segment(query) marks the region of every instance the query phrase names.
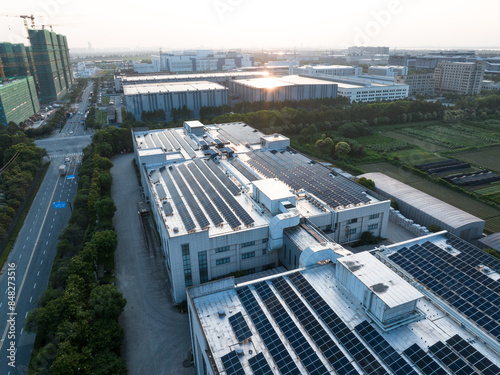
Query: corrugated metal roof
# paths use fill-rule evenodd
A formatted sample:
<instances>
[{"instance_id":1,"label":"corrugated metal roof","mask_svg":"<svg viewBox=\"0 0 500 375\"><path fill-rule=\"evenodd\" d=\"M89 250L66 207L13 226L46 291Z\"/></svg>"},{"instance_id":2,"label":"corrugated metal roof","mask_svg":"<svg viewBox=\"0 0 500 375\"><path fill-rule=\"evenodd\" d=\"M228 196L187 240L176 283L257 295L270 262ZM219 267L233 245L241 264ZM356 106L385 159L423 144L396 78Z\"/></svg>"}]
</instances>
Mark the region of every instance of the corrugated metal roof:
<instances>
[{"instance_id":1,"label":"corrugated metal roof","mask_svg":"<svg viewBox=\"0 0 500 375\"><path fill-rule=\"evenodd\" d=\"M460 209L431 196L421 191L401 182L382 173L374 172L358 176L373 180L376 186L376 190L383 194L385 193L410 205L420 210L453 228L457 229L465 225L476 223L483 223L485 221Z\"/></svg>"},{"instance_id":2,"label":"corrugated metal roof","mask_svg":"<svg viewBox=\"0 0 500 375\"><path fill-rule=\"evenodd\" d=\"M481 244L489 248L496 249L494 250L500 251L500 233L496 233L491 235L489 235L477 241L481 243Z\"/></svg>"},{"instance_id":3,"label":"corrugated metal roof","mask_svg":"<svg viewBox=\"0 0 500 375\"><path fill-rule=\"evenodd\" d=\"M337 259L348 270L379 297L387 306L391 308L416 300L424 296L419 291L382 263L370 253L363 252L350 256Z\"/></svg>"}]
</instances>

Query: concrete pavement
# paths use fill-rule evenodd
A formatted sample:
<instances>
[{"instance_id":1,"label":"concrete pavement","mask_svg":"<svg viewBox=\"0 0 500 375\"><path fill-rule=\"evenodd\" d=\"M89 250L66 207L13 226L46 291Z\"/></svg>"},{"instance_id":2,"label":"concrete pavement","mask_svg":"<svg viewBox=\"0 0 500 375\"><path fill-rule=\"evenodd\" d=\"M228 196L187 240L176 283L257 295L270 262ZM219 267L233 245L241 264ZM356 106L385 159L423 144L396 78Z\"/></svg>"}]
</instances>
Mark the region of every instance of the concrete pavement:
<instances>
[{"instance_id":1,"label":"concrete pavement","mask_svg":"<svg viewBox=\"0 0 500 375\"><path fill-rule=\"evenodd\" d=\"M112 193L117 209L114 218L114 223L118 236L118 244L115 256L117 286L127 300L127 304L120 318L120 322L125 331L125 337L121 354L126 358L130 375L191 375L195 373L194 367L184 368L183 363L190 360L190 334L187 314L182 314L175 308L166 283L167 278L164 260L160 250L155 248L147 249L136 204L141 198L139 187L132 162L133 154L118 155L112 159L114 166L111 170L113 178Z\"/></svg>"}]
</instances>

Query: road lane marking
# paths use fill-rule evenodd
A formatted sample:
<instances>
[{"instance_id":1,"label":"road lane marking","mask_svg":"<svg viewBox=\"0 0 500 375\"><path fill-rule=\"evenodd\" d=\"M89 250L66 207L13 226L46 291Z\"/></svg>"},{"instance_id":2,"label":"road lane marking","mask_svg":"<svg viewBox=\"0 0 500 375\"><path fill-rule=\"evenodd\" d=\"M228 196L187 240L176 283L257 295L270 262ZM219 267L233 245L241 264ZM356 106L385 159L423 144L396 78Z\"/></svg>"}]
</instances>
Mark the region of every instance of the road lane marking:
<instances>
[{"instance_id":1,"label":"road lane marking","mask_svg":"<svg viewBox=\"0 0 500 375\"><path fill-rule=\"evenodd\" d=\"M51 234L51 233L49 233L48 235L50 238Z\"/></svg>"},{"instance_id":2,"label":"road lane marking","mask_svg":"<svg viewBox=\"0 0 500 375\"><path fill-rule=\"evenodd\" d=\"M39 275L40 271L38 271L37 274L38 277Z\"/></svg>"},{"instance_id":3,"label":"road lane marking","mask_svg":"<svg viewBox=\"0 0 500 375\"><path fill-rule=\"evenodd\" d=\"M48 245L48 241L46 241L46 245Z\"/></svg>"},{"instance_id":4,"label":"road lane marking","mask_svg":"<svg viewBox=\"0 0 500 375\"><path fill-rule=\"evenodd\" d=\"M36 288L36 283L35 281L33 288Z\"/></svg>"},{"instance_id":5,"label":"road lane marking","mask_svg":"<svg viewBox=\"0 0 500 375\"><path fill-rule=\"evenodd\" d=\"M46 250L44 250L43 253L44 255L46 252Z\"/></svg>"},{"instance_id":6,"label":"road lane marking","mask_svg":"<svg viewBox=\"0 0 500 375\"><path fill-rule=\"evenodd\" d=\"M31 295L29 303L30 302L31 304L32 301L32 297Z\"/></svg>"},{"instance_id":7,"label":"road lane marking","mask_svg":"<svg viewBox=\"0 0 500 375\"><path fill-rule=\"evenodd\" d=\"M31 255L24 274L22 281L17 294L15 303L14 308L14 313L17 306L17 304L21 295L26 278L28 274L31 263L34 256L35 250L37 248L38 242L42 233L43 228L50 208L51 208L51 204L48 204L46 210L45 215L41 224L40 229L33 248ZM0 340L0 352L2 348L5 341L5 338L7 334L9 326L7 324ZM58 185L56 181L51 197L48 202L52 201Z\"/></svg>"},{"instance_id":8,"label":"road lane marking","mask_svg":"<svg viewBox=\"0 0 500 375\"><path fill-rule=\"evenodd\" d=\"M43 260L41 260L40 264L43 264Z\"/></svg>"},{"instance_id":9,"label":"road lane marking","mask_svg":"<svg viewBox=\"0 0 500 375\"><path fill-rule=\"evenodd\" d=\"M26 312L25 317L26 318L28 314L28 312Z\"/></svg>"},{"instance_id":10,"label":"road lane marking","mask_svg":"<svg viewBox=\"0 0 500 375\"><path fill-rule=\"evenodd\" d=\"M21 259L22 255L21 253L19 256L19 259Z\"/></svg>"}]
</instances>

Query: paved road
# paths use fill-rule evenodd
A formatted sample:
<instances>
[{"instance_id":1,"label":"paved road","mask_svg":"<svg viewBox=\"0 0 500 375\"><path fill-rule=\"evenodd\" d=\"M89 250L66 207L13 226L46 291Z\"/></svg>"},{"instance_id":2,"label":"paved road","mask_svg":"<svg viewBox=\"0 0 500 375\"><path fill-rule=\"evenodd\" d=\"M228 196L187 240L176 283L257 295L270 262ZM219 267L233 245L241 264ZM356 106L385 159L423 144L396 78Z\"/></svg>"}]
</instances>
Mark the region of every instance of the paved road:
<instances>
[{"instance_id":1,"label":"paved road","mask_svg":"<svg viewBox=\"0 0 500 375\"><path fill-rule=\"evenodd\" d=\"M125 338L122 349L123 355L126 358L130 375L168 375L191 375L195 373L194 367L184 368L182 363L190 358L190 338L188 318L187 314L180 314L173 304L166 282L167 278L164 260L160 250L155 248L147 249L136 204L141 198L139 187L132 163L133 153L113 157L114 166L111 170L113 178L112 193L117 209L114 218L114 223L118 236L118 245L115 256L117 286L127 300L127 305L119 320L125 331Z\"/></svg>"},{"instance_id":2,"label":"paved road","mask_svg":"<svg viewBox=\"0 0 500 375\"><path fill-rule=\"evenodd\" d=\"M57 201L72 202L76 193L77 187L76 179L70 180L60 176L58 170L59 166L65 163L65 158L69 156L68 169L68 175L76 175L82 149L90 142L90 134L83 129L73 130L75 126L68 121L62 132L50 138L42 139L36 142L39 147L46 148L51 160L51 164L30 209L5 266L0 275L0 375L26 374L35 336L24 331L24 325L27 314L35 307L38 297L45 291L55 255L59 232L68 222L71 212L68 204L66 208L55 209L52 203ZM9 314L8 305L8 294L9 290L7 266L10 262L15 264L15 289L10 288L11 292L15 290L15 346L17 350L15 357L15 367L10 366L7 356L11 341L7 336ZM84 101L79 107L84 108L88 104ZM90 89L89 86L86 90L87 96Z\"/></svg>"}]
</instances>

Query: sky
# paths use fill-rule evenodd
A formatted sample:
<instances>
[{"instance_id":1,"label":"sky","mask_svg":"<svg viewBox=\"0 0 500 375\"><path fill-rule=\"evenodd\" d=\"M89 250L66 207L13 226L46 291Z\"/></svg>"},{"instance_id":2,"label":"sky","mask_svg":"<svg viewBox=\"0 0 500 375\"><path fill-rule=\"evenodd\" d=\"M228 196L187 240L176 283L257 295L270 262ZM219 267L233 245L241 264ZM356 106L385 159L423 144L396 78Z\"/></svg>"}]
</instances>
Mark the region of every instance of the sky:
<instances>
[{"instance_id":1,"label":"sky","mask_svg":"<svg viewBox=\"0 0 500 375\"><path fill-rule=\"evenodd\" d=\"M316 0L312 1L298 0L126 0L32 0L12 1L4 0L0 12L0 41L27 43L23 20L15 15L33 14L37 25L52 24L55 32L66 35L70 48L87 48L90 43L93 48L131 50L149 48L156 50L160 48L164 51L199 48L220 49L240 48L245 49L337 49L355 45L376 46L386 46L397 49L410 48L429 48L438 49L461 48L500 48L498 17L500 13L500 0L342 0Z\"/></svg>"}]
</instances>

